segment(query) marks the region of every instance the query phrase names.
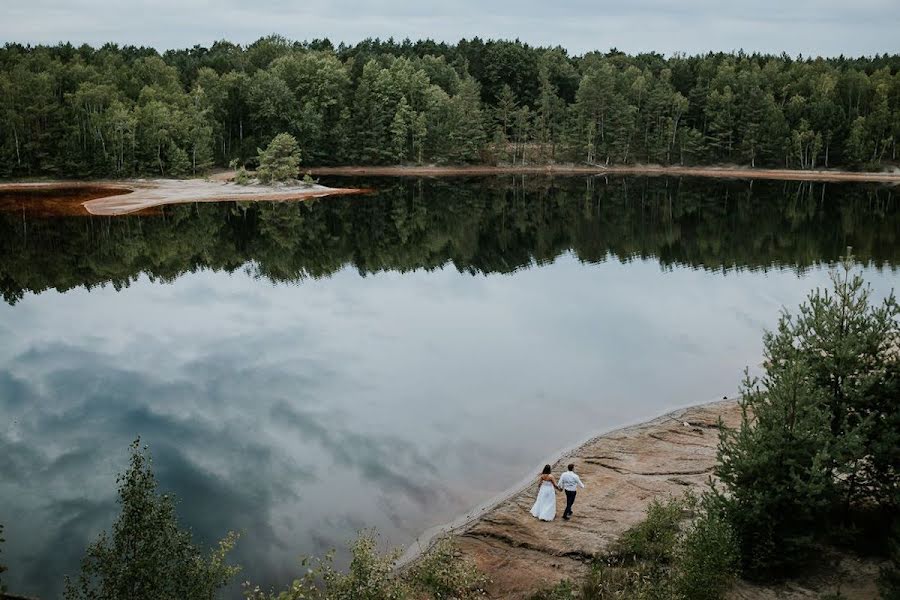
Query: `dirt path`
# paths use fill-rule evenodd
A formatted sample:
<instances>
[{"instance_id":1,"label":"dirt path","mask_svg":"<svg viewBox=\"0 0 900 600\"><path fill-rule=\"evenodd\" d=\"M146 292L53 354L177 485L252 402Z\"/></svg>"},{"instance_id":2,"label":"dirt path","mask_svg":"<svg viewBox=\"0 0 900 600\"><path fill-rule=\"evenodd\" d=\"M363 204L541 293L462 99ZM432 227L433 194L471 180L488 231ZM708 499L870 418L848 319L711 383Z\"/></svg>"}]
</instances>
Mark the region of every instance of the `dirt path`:
<instances>
[{"instance_id":1,"label":"dirt path","mask_svg":"<svg viewBox=\"0 0 900 600\"><path fill-rule=\"evenodd\" d=\"M758 179L863 182L880 182L900 184L900 172L886 173L834 171L817 171L774 169L754 169L735 167L704 167L652 166L614 167L566 165L520 166L474 166L370 166L315 167L307 169L314 175L438 177L443 176L477 176L509 174L564 175L632 175L655 176L687 176L738 179Z\"/></svg>"},{"instance_id":2,"label":"dirt path","mask_svg":"<svg viewBox=\"0 0 900 600\"><path fill-rule=\"evenodd\" d=\"M463 555L473 560L491 579L488 591L491 598L522 599L563 579L577 579L588 571L591 558L604 552L624 531L644 518L646 509L652 499L683 494L689 487L699 491L706 486L715 463L719 420L732 427L739 424L741 414L737 400L726 400L676 411L642 424L623 428L595 438L559 458L552 467L557 476L573 461L587 488L578 491L572 520L544 522L534 519L529 512L536 495L537 472L529 483L496 502L473 512L457 522L430 532L432 538L453 533ZM811 598L832 587L835 581L827 580L786 584L777 588L753 586L740 581L729 595L734 600L758 600L776 598ZM841 588L847 598L871 598L878 566L846 558L840 563L847 566ZM557 516L561 515L565 504L565 495L557 494ZM415 561L415 553L408 553L406 561ZM418 550L428 546L428 542L421 541Z\"/></svg>"},{"instance_id":3,"label":"dirt path","mask_svg":"<svg viewBox=\"0 0 900 600\"><path fill-rule=\"evenodd\" d=\"M335 195L364 193L368 190L352 188L335 188L297 183L292 185L237 185L228 181L228 173L222 173L208 180L194 179L184 180L162 179L85 182L56 181L0 184L0 196L12 197L5 202L18 210L38 209L42 216L54 215L69 216L115 216L147 211L164 205L201 202L240 201L294 201Z\"/></svg>"}]
</instances>

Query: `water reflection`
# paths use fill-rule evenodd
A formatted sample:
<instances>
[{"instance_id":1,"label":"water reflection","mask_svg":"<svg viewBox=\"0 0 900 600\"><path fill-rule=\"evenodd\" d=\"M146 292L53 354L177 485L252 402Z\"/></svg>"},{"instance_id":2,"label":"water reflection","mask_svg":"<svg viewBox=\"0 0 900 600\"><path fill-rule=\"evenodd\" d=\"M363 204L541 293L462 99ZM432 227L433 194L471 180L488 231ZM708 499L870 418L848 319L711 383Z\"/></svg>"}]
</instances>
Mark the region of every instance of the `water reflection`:
<instances>
[{"instance_id":1,"label":"water reflection","mask_svg":"<svg viewBox=\"0 0 900 600\"><path fill-rule=\"evenodd\" d=\"M716 269L807 266L835 260L850 244L861 261L894 264L900 259L900 200L895 189L885 186L802 182L720 182L698 179L491 178L466 181L404 180L398 183L373 182L382 192L366 198L335 197L312 202L255 204L230 203L167 207L155 216L41 219L25 213L0 213L0 293L13 304L27 292L111 284L119 290L143 273L163 282L202 268L232 272L252 263L253 273L276 282L328 276L350 264L362 273L438 268L450 262L459 270L474 273L508 273L535 263L542 264L569 250L588 263L604 260L610 254L623 261L652 257L664 265Z\"/></svg>"},{"instance_id":2,"label":"water reflection","mask_svg":"<svg viewBox=\"0 0 900 600\"><path fill-rule=\"evenodd\" d=\"M672 407L733 394L742 367L758 362L760 329L773 324L780 304L796 305L809 288L827 280L822 267L851 243L862 260L890 268L866 270L879 293L894 285L899 225L896 193L888 189L831 185L755 184L626 180L603 182L489 179L476 182L400 182L375 197L292 204L167 207L159 216L109 219L43 219L0 216L0 278L7 303L0 307L0 521L7 525L5 556L13 591L53 597L89 541L114 518L115 473L124 466L127 444L138 434L151 446L161 483L180 496L179 514L206 543L233 529L245 532L235 555L249 577L264 584L285 582L295 570L297 555L341 545L359 528L377 526L391 543L401 544L511 485L550 453L600 429L642 419Z\"/></svg>"}]
</instances>

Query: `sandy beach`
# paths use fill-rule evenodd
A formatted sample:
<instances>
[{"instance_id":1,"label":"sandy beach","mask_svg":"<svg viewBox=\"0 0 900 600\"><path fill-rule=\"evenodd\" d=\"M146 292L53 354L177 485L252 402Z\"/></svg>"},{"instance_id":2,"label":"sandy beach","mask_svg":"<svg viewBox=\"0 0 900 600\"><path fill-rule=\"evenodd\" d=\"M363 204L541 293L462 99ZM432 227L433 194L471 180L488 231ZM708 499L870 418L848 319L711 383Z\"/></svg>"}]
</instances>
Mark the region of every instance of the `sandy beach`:
<instances>
[{"instance_id":1,"label":"sandy beach","mask_svg":"<svg viewBox=\"0 0 900 600\"><path fill-rule=\"evenodd\" d=\"M27 209L32 200L42 214L73 216L116 216L149 211L164 205L203 202L240 201L294 201L336 195L364 193L368 190L352 188L335 188L305 183L267 185L261 184L238 185L228 180L229 172L205 179L147 179L81 182L53 181L0 184L0 195L15 197L2 204L15 203L14 209ZM16 197L17 191L22 197Z\"/></svg>"}]
</instances>

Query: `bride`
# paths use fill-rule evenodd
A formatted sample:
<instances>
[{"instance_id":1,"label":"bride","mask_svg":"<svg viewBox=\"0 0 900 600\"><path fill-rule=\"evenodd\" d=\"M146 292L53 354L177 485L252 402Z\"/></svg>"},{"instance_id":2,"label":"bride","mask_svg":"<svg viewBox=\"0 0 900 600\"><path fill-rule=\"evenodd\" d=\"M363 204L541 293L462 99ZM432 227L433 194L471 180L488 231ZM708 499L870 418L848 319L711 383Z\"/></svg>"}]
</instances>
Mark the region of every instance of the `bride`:
<instances>
[{"instance_id":1,"label":"bride","mask_svg":"<svg viewBox=\"0 0 900 600\"><path fill-rule=\"evenodd\" d=\"M535 517L543 521L551 521L555 518L556 510L556 496L555 491L558 487L554 478L551 474L551 467L548 463L544 468L539 480L539 489L537 498L531 510L531 514Z\"/></svg>"}]
</instances>

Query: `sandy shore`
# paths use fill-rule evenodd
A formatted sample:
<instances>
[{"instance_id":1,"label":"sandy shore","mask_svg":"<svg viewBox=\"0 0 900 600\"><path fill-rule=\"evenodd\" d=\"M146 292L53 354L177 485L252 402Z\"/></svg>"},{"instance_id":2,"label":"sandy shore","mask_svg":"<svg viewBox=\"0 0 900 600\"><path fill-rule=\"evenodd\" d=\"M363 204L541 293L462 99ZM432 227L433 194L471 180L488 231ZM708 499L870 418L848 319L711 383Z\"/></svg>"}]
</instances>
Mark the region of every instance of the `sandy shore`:
<instances>
[{"instance_id":1,"label":"sandy shore","mask_svg":"<svg viewBox=\"0 0 900 600\"><path fill-rule=\"evenodd\" d=\"M477 176L511 174L561 175L632 175L655 176L682 176L741 179L801 180L845 182L879 182L900 184L900 172L886 173L867 172L790 170L784 169L755 169L735 167L690 167L668 166L616 166L610 167L569 165L509 166L376 166L364 167L358 166L320 167L307 169L315 175L368 176L400 176L423 177L456 176Z\"/></svg>"},{"instance_id":2,"label":"sandy shore","mask_svg":"<svg viewBox=\"0 0 900 600\"><path fill-rule=\"evenodd\" d=\"M147 211L164 205L201 202L240 201L292 201L336 195L364 193L368 190L352 188L332 188L315 184L267 185L258 184L238 185L228 181L225 173L205 180L199 179L178 180L172 179L161 179L77 182L57 181L0 184L0 193L11 195L22 191L22 199L16 203L26 210L34 195L34 205L40 205L42 213L54 214L54 203L58 206L58 214L71 216L78 215L115 216ZM59 192L59 198L53 198L54 192ZM86 194L82 197L78 195L80 191Z\"/></svg>"},{"instance_id":3,"label":"sandy shore","mask_svg":"<svg viewBox=\"0 0 900 600\"><path fill-rule=\"evenodd\" d=\"M739 425L741 413L737 400L731 399L677 410L644 423L610 431L558 456L551 464L557 477L571 461L587 487L578 492L571 521L538 522L529 513L536 494L538 464L534 473L514 489L446 525L426 532L401 559L401 564L408 565L438 537L453 535L463 556L473 561L491 580L488 590L490 598L521 599L565 579L577 579L588 572L591 558L604 554L625 530L642 520L651 499L683 495L689 488L701 493L710 479L716 460L719 419L730 428ZM874 598L878 564L842 556L840 564L822 578L767 587L738 582L728 596L733 599L750 600L817 597L838 585L846 598ZM561 515L565 504L565 495L557 494L557 516Z\"/></svg>"}]
</instances>

